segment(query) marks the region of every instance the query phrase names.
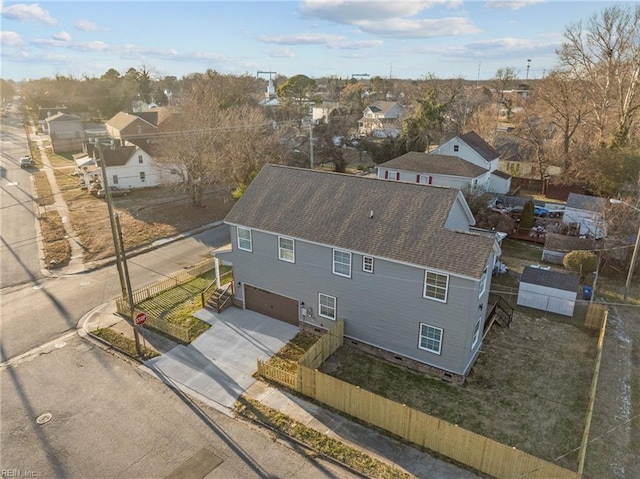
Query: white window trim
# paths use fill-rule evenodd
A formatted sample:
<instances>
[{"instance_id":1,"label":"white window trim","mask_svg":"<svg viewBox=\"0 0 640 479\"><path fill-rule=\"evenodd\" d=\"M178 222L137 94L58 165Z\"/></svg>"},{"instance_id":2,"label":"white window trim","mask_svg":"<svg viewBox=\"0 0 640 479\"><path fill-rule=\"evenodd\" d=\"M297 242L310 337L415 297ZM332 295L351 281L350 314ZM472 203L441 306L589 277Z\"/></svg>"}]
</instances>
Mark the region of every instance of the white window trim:
<instances>
[{"instance_id":1,"label":"white window trim","mask_svg":"<svg viewBox=\"0 0 640 479\"><path fill-rule=\"evenodd\" d=\"M485 268L483 271L482 276L480 282L480 286L479 299L483 295L486 290L486 288L488 277L488 266L485 266Z\"/></svg>"},{"instance_id":2,"label":"white window trim","mask_svg":"<svg viewBox=\"0 0 640 479\"><path fill-rule=\"evenodd\" d=\"M337 298L323 293L319 293L318 296L318 315L324 318L329 319L334 321L336 320L337 312ZM333 317L323 314L322 315L321 297L330 298L333 300Z\"/></svg>"},{"instance_id":3,"label":"white window trim","mask_svg":"<svg viewBox=\"0 0 640 479\"><path fill-rule=\"evenodd\" d=\"M435 354L441 355L442 349L443 333L443 329L438 327L433 326L426 323L420 323L419 329L419 333L418 348ZM440 338L438 344L438 351L434 350L427 347L423 347L421 343L422 343L423 331L423 327L432 328L436 330L439 330L440 334Z\"/></svg>"},{"instance_id":4,"label":"white window trim","mask_svg":"<svg viewBox=\"0 0 640 479\"><path fill-rule=\"evenodd\" d=\"M252 252L252 230L248 228L237 227L237 241L238 249L241 250L245 251ZM241 246L241 242L240 231L244 231L249 233L249 248L245 248Z\"/></svg>"},{"instance_id":5,"label":"white window trim","mask_svg":"<svg viewBox=\"0 0 640 479\"><path fill-rule=\"evenodd\" d=\"M425 274L423 284L423 297L431 300L446 303L448 298L449 280L450 278L448 274L445 274L434 271L429 270L425 270ZM446 283L445 290L444 299L442 299L430 296L427 295L427 277L429 273L438 275L446 277Z\"/></svg>"},{"instance_id":6,"label":"white window trim","mask_svg":"<svg viewBox=\"0 0 640 479\"><path fill-rule=\"evenodd\" d=\"M332 270L333 274L344 277L351 278L352 264L352 253L347 251L341 250L333 249L332 256ZM346 274L340 273L336 271L336 252L343 253L347 254L349 257L349 271L348 275Z\"/></svg>"},{"instance_id":7,"label":"white window trim","mask_svg":"<svg viewBox=\"0 0 640 479\"><path fill-rule=\"evenodd\" d=\"M363 256L363 261L362 266L363 272L365 272L373 274L374 272L374 258L370 256ZM367 265L366 260L369 259L370 261L370 269L367 268Z\"/></svg>"},{"instance_id":8,"label":"white window trim","mask_svg":"<svg viewBox=\"0 0 640 479\"><path fill-rule=\"evenodd\" d=\"M472 341L471 350L473 350L479 341L480 335L480 328L482 317L483 316L481 316L474 325Z\"/></svg>"},{"instance_id":9,"label":"white window trim","mask_svg":"<svg viewBox=\"0 0 640 479\"><path fill-rule=\"evenodd\" d=\"M426 175L420 174L420 179L419 183L424 185L428 185L429 183L430 176L428 175Z\"/></svg>"},{"instance_id":10,"label":"white window trim","mask_svg":"<svg viewBox=\"0 0 640 479\"><path fill-rule=\"evenodd\" d=\"M278 236L278 254L279 260L292 263L295 263L295 241L293 238L281 236ZM291 250L283 248L280 241L284 239L285 240L290 240L292 244L292 248ZM283 256L283 252L288 252L292 253L292 258L290 259Z\"/></svg>"}]
</instances>

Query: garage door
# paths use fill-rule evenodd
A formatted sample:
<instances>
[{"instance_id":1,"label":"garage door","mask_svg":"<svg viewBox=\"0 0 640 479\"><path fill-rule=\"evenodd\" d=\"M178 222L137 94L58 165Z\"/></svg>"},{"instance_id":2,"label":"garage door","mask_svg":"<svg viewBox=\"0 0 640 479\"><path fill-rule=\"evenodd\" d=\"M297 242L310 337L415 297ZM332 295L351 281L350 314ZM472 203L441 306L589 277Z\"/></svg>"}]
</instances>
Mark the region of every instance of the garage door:
<instances>
[{"instance_id":1,"label":"garage door","mask_svg":"<svg viewBox=\"0 0 640 479\"><path fill-rule=\"evenodd\" d=\"M267 291L247 285L244 286L245 300L245 307L256 312L298 326L298 316L299 308L298 301Z\"/></svg>"}]
</instances>

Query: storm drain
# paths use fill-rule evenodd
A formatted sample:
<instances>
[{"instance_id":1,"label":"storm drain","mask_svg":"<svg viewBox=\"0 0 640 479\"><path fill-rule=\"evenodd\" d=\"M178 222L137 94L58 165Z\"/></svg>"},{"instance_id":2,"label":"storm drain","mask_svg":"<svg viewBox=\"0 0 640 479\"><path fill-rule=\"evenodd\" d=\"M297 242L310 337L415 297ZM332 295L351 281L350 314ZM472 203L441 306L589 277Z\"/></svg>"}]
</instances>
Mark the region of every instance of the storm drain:
<instances>
[{"instance_id":1,"label":"storm drain","mask_svg":"<svg viewBox=\"0 0 640 479\"><path fill-rule=\"evenodd\" d=\"M164 479L202 479L221 464L224 461L206 449L203 448L185 461Z\"/></svg>"}]
</instances>

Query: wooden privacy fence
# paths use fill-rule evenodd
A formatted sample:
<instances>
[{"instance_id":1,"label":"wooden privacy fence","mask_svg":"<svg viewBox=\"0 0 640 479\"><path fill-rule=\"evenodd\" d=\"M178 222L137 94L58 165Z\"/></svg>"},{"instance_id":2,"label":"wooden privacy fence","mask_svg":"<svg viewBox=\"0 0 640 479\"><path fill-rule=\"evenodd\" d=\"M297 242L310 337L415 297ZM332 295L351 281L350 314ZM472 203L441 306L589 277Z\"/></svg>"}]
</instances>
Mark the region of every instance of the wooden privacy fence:
<instances>
[{"instance_id":1,"label":"wooden privacy fence","mask_svg":"<svg viewBox=\"0 0 640 479\"><path fill-rule=\"evenodd\" d=\"M605 325L608 310L604 304L596 303L589 303L585 320L585 327L592 329L601 329Z\"/></svg>"},{"instance_id":2,"label":"wooden privacy fence","mask_svg":"<svg viewBox=\"0 0 640 479\"><path fill-rule=\"evenodd\" d=\"M549 479L580 479L579 474L483 436L464 429L440 419L410 408L320 372L316 370L333 352L343 344L344 322L339 320L334 327L317 341L298 361L296 373L283 370L258 360L258 375L290 388L331 407L418 445L448 457L484 473L500 479Z\"/></svg>"},{"instance_id":3,"label":"wooden privacy fence","mask_svg":"<svg viewBox=\"0 0 640 479\"><path fill-rule=\"evenodd\" d=\"M143 288L137 290L132 293L134 305L137 304L165 291L190 281L214 268L215 257L203 261L193 266L179 272L164 280L159 281ZM129 316L129 307L127 298L119 298L116 300L117 312L124 315Z\"/></svg>"},{"instance_id":4,"label":"wooden privacy fence","mask_svg":"<svg viewBox=\"0 0 640 479\"><path fill-rule=\"evenodd\" d=\"M299 392L331 407L372 425L388 431L413 443L448 457L484 473L500 479L526 478L531 479L580 479L579 474L516 449L408 407L304 366L299 365L298 370Z\"/></svg>"}]
</instances>

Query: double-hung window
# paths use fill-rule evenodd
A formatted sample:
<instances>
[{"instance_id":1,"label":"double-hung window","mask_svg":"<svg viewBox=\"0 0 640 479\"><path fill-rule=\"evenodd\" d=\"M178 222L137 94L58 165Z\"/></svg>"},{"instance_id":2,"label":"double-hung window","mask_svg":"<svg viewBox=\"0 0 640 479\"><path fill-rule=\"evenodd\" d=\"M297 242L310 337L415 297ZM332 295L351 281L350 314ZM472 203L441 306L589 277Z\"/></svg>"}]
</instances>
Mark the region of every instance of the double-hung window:
<instances>
[{"instance_id":1,"label":"double-hung window","mask_svg":"<svg viewBox=\"0 0 640 479\"><path fill-rule=\"evenodd\" d=\"M374 271L374 257L364 256L363 259L363 271L369 273L373 273Z\"/></svg>"},{"instance_id":2,"label":"double-hung window","mask_svg":"<svg viewBox=\"0 0 640 479\"><path fill-rule=\"evenodd\" d=\"M486 289L487 280L488 274L488 267L486 266L483 271L482 276L480 281L479 296L480 297L483 295Z\"/></svg>"},{"instance_id":3,"label":"double-hung window","mask_svg":"<svg viewBox=\"0 0 640 479\"><path fill-rule=\"evenodd\" d=\"M278 237L278 251L279 259L283 261L294 263L295 261L295 246L294 239L283 237Z\"/></svg>"},{"instance_id":4,"label":"double-hung window","mask_svg":"<svg viewBox=\"0 0 640 479\"><path fill-rule=\"evenodd\" d=\"M441 352L443 329L429 325L424 323L420 323L420 335L418 347L422 349L433 353L440 354Z\"/></svg>"},{"instance_id":5,"label":"double-hung window","mask_svg":"<svg viewBox=\"0 0 640 479\"><path fill-rule=\"evenodd\" d=\"M447 302L449 275L442 274L427 270L425 273L425 279L423 295L426 298L442 302Z\"/></svg>"},{"instance_id":6,"label":"double-hung window","mask_svg":"<svg viewBox=\"0 0 640 479\"><path fill-rule=\"evenodd\" d=\"M350 278L351 276L351 258L352 256L350 252L343 251L339 250L333 250L333 274L334 274Z\"/></svg>"},{"instance_id":7,"label":"double-hung window","mask_svg":"<svg viewBox=\"0 0 640 479\"><path fill-rule=\"evenodd\" d=\"M319 305L318 310L320 316L332 320L336 321L336 298L319 292Z\"/></svg>"},{"instance_id":8,"label":"double-hung window","mask_svg":"<svg viewBox=\"0 0 640 479\"><path fill-rule=\"evenodd\" d=\"M237 230L237 238L238 248L241 250L252 252L252 234L251 229L238 227Z\"/></svg>"},{"instance_id":9,"label":"double-hung window","mask_svg":"<svg viewBox=\"0 0 640 479\"><path fill-rule=\"evenodd\" d=\"M480 328L482 317L480 317L477 321L474 326L472 341L471 349L473 350L474 346L475 347L479 340L480 332Z\"/></svg>"}]
</instances>

